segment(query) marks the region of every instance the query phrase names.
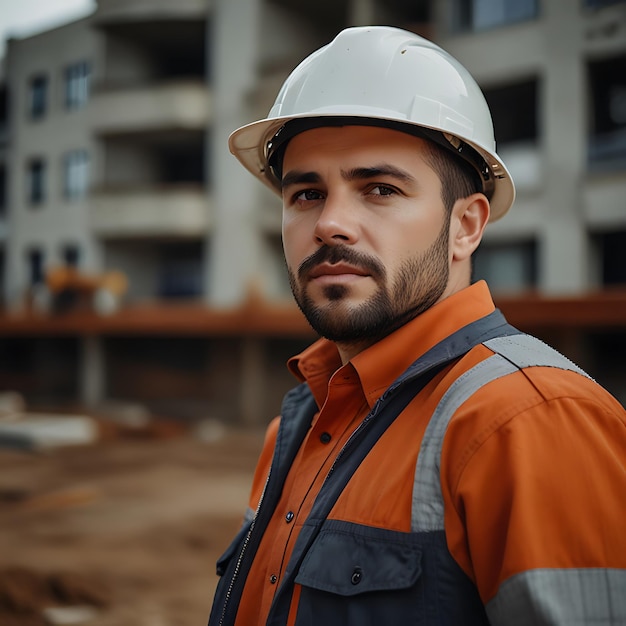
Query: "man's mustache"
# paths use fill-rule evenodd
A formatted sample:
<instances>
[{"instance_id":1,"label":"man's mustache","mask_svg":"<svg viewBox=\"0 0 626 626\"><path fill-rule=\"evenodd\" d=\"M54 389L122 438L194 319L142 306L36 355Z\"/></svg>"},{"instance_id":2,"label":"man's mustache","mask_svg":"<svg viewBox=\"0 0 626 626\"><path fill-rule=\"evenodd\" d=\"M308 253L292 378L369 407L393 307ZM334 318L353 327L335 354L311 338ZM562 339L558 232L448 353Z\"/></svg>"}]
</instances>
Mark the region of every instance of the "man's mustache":
<instances>
[{"instance_id":1,"label":"man's mustache","mask_svg":"<svg viewBox=\"0 0 626 626\"><path fill-rule=\"evenodd\" d=\"M300 280L304 280L313 269L322 263L335 264L343 262L356 267L362 270L366 270L375 280L380 280L384 278L386 273L384 266L379 260L375 258L357 251L348 246L340 244L336 246L329 246L325 245L321 247L314 253L305 259L298 267L298 276Z\"/></svg>"}]
</instances>

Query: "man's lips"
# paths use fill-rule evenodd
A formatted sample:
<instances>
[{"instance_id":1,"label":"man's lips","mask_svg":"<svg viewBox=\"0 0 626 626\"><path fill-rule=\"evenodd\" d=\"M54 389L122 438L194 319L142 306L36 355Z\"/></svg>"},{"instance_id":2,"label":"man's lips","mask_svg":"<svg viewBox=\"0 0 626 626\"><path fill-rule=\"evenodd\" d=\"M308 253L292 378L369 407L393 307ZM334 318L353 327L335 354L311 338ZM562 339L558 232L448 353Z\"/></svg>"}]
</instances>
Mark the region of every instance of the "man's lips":
<instances>
[{"instance_id":1,"label":"man's lips","mask_svg":"<svg viewBox=\"0 0 626 626\"><path fill-rule=\"evenodd\" d=\"M316 266L308 273L308 280L337 277L341 276L342 277L366 277L371 275L370 272L362 268L352 265L344 263L339 263L333 264L323 263Z\"/></svg>"}]
</instances>

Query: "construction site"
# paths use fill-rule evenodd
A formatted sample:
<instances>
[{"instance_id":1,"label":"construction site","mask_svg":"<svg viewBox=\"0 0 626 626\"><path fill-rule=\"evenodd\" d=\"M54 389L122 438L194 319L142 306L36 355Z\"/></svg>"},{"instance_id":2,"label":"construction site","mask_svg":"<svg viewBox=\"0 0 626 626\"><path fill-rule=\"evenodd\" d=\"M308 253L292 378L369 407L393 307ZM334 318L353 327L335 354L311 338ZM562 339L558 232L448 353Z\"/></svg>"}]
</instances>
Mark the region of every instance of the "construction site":
<instances>
[{"instance_id":1,"label":"construction site","mask_svg":"<svg viewBox=\"0 0 626 626\"><path fill-rule=\"evenodd\" d=\"M268 422L279 413L282 395L295 383L284 364L317 338L291 298L282 252L280 200L242 169L226 148L231 130L267 114L282 80L299 61L346 26L364 24L392 24L430 38L461 60L477 79L491 108L499 151L516 181L517 199L508 216L489 229L474 258L474 279L488 281L497 305L512 325L545 341L577 363L626 405L626 97L626 3L588 0L501 0L487 13L480 1L332 0L184 0L170 4L157 0L99 0L91 15L47 30L9 39L0 66L0 626L70 624L101 626L195 626L206 622L216 581L215 563L242 521L252 474Z\"/></svg>"},{"instance_id":2,"label":"construction site","mask_svg":"<svg viewBox=\"0 0 626 626\"><path fill-rule=\"evenodd\" d=\"M8 429L0 431L4 444L0 449L0 620L1 626L40 626L54 624L89 624L95 626L189 626L206 623L216 582L215 563L241 522L251 475L262 439L260 431L227 429L215 422L198 423L193 430L170 420L141 420L126 418L126 423L89 416L30 415L22 423L30 426L29 437L13 435L12 446L7 446Z\"/></svg>"}]
</instances>

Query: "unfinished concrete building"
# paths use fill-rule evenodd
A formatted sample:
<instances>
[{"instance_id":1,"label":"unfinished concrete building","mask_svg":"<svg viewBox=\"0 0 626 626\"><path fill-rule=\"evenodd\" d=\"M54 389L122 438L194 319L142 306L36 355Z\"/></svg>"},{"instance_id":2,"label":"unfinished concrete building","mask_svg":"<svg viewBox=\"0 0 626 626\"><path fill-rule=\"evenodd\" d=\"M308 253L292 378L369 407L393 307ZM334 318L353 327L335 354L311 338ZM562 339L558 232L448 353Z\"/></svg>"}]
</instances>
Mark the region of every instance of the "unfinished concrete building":
<instances>
[{"instance_id":1,"label":"unfinished concrete building","mask_svg":"<svg viewBox=\"0 0 626 626\"><path fill-rule=\"evenodd\" d=\"M585 367L625 403L626 369L621 356L626 340L626 3L603 0L449 0L442 1L366 0L299 2L292 0L99 0L95 13L81 20L26 38L9 40L0 96L0 260L3 313L0 317L0 388L20 391L31 404L97 408L121 402L142 405L155 413L182 418L212 418L244 424L263 424L278 411L281 394L293 383L283 366L287 358L315 338L291 300L282 259L279 200L247 174L228 152L226 141L232 129L266 114L283 79L295 64L345 26L370 23L398 25L433 39L460 59L478 79L492 107L498 148L517 181L518 199L509 215L491 228L476 257L475 275L489 279L499 304L513 324L545 338Z\"/></svg>"}]
</instances>

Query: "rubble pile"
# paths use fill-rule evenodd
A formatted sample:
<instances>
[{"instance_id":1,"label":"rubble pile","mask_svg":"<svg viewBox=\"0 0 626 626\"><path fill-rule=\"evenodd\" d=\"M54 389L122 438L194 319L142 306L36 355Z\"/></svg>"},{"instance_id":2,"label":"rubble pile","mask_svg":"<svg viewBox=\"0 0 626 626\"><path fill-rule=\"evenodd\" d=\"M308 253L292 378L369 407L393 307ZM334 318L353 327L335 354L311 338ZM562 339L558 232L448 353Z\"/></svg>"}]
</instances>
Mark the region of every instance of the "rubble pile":
<instances>
[{"instance_id":1,"label":"rubble pile","mask_svg":"<svg viewBox=\"0 0 626 626\"><path fill-rule=\"evenodd\" d=\"M60 572L44 573L21 567L12 567L0 571L0 625L5 626L48 626L52 624L75 623L79 615L85 617L107 608L110 603L110 595L105 585L94 578L71 572Z\"/></svg>"}]
</instances>

